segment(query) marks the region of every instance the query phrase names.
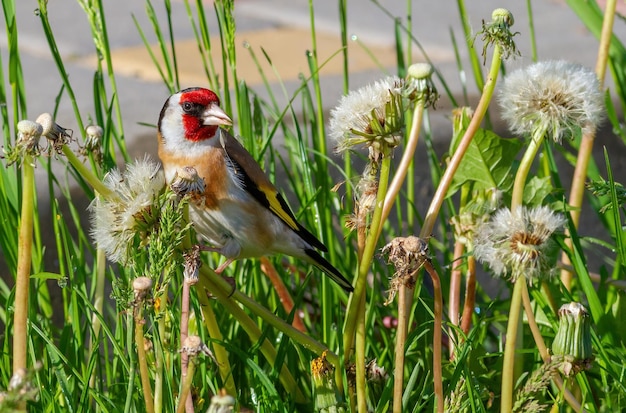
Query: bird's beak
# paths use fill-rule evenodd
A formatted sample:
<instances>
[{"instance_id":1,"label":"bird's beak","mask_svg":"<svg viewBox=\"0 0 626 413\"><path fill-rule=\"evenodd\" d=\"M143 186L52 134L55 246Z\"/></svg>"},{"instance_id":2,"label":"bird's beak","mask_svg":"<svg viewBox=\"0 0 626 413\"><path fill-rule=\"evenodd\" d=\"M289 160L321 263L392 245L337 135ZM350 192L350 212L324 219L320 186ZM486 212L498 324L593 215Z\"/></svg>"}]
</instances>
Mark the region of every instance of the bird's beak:
<instances>
[{"instance_id":1,"label":"bird's beak","mask_svg":"<svg viewBox=\"0 0 626 413\"><path fill-rule=\"evenodd\" d=\"M220 126L228 126L232 125L232 121L230 117L216 104L210 104L207 108L202 114L203 124L207 126L213 125Z\"/></svg>"}]
</instances>

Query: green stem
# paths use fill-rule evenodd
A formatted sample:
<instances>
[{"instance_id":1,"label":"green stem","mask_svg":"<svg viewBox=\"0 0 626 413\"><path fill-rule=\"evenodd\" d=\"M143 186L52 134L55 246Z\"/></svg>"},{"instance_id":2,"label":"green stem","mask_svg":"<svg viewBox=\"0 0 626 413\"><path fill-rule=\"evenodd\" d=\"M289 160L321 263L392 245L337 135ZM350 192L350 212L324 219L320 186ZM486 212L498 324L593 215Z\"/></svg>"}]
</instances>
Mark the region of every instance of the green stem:
<instances>
[{"instance_id":1,"label":"green stem","mask_svg":"<svg viewBox=\"0 0 626 413\"><path fill-rule=\"evenodd\" d=\"M486 113L492 97L501 65L501 48L496 44L494 50L490 70L487 80L484 85L483 92L474 114L453 156L440 181L427 212L424 223L420 232L420 238L425 239L431 236L437 216L445 198L455 173L474 136L478 130Z\"/></svg>"},{"instance_id":2,"label":"green stem","mask_svg":"<svg viewBox=\"0 0 626 413\"><path fill-rule=\"evenodd\" d=\"M94 312L91 317L92 331L90 338L89 353L90 357L92 355L94 350L97 346L101 327L100 317L103 315L104 293L106 262L106 256L103 249L98 248L96 255L96 282L94 294ZM90 388L95 388L96 383L96 371L93 371L89 383Z\"/></svg>"},{"instance_id":3,"label":"green stem","mask_svg":"<svg viewBox=\"0 0 626 413\"><path fill-rule=\"evenodd\" d=\"M218 368L225 389L228 394L238 394L235 382L233 377L232 370L228 357L228 353L222 345L215 343L212 345L214 355L218 363ZM224 341L221 331L211 304L208 297L204 294L200 294L198 298L201 305L201 310L203 317L204 324L207 328L208 333L211 338L218 343Z\"/></svg>"},{"instance_id":4,"label":"green stem","mask_svg":"<svg viewBox=\"0 0 626 413\"><path fill-rule=\"evenodd\" d=\"M274 366L277 358L277 351L267 339L263 339L264 334L249 316L235 303L233 299L237 300L254 313L283 332L294 340L298 341L295 337L301 338L306 336L288 324L281 320L283 328L278 328L279 319L261 306L238 291L232 291L233 287L228 284L222 277L205 267L200 267L201 274L197 286L200 287L197 295L211 293L239 323L253 343L261 340L260 350L270 365ZM299 402L305 401L305 397L302 393L287 366L283 364L279 377L286 390L290 393L295 395L295 399ZM307 337L305 346L320 355L327 348ZM328 360L338 367L338 356L327 353ZM298 333L292 336L294 331Z\"/></svg>"},{"instance_id":5,"label":"green stem","mask_svg":"<svg viewBox=\"0 0 626 413\"><path fill-rule=\"evenodd\" d=\"M22 165L22 178L23 186L22 191L21 214L19 232L17 269L15 285L15 296L13 330L13 375L27 368L28 318L29 288L32 254L35 186L33 157L25 153Z\"/></svg>"},{"instance_id":6,"label":"green stem","mask_svg":"<svg viewBox=\"0 0 626 413\"><path fill-rule=\"evenodd\" d=\"M180 343L184 343L187 340L189 327L190 289L191 287L189 281L185 279L182 286L181 303L180 330ZM181 354L181 373L183 377L187 377L187 370L189 362L189 355L185 350ZM193 402L189 394L185 402L189 409L193 410Z\"/></svg>"},{"instance_id":7,"label":"green stem","mask_svg":"<svg viewBox=\"0 0 626 413\"><path fill-rule=\"evenodd\" d=\"M129 364L128 379L127 386L125 403L124 412L131 412L131 407L133 399L134 389L135 385L136 365L134 359L134 352L130 351L128 352ZM128 314L126 318L126 332L130 332L133 327L133 318L132 314ZM132 333L128 333L130 334L126 334L126 341L127 348L132 349L133 343L134 338Z\"/></svg>"},{"instance_id":8,"label":"green stem","mask_svg":"<svg viewBox=\"0 0 626 413\"><path fill-rule=\"evenodd\" d=\"M404 321L400 324L400 320L405 320L408 319L410 309L406 308L407 300L407 295L411 295L413 291L407 288L400 288L398 292L398 327L403 327L396 329L395 347L393 400L393 413L401 413L403 409L404 374L405 354L405 349L407 333L408 328L404 328Z\"/></svg>"},{"instance_id":9,"label":"green stem","mask_svg":"<svg viewBox=\"0 0 626 413\"><path fill-rule=\"evenodd\" d=\"M574 227L578 227L581 209L585 188L588 167L592 154L596 131L595 129L583 135L579 149L571 186L569 201L571 217ZM595 71L600 83L600 87L604 88L604 83L614 20L615 18L616 0L608 0L605 7L603 23ZM561 270L561 279L565 287L569 290L573 276L573 272L566 270ZM571 264L569 257L564 251L562 254L562 260L565 266ZM566 245L571 249L573 245L569 236L566 240Z\"/></svg>"},{"instance_id":10,"label":"green stem","mask_svg":"<svg viewBox=\"0 0 626 413\"><path fill-rule=\"evenodd\" d=\"M547 347L544 341L540 330L535 318L528 290L526 283L523 283L522 300L525 313L527 317L528 323L538 350L541 357L545 364L550 361L550 355ZM565 387L563 382L560 377L554 375L553 379L557 387L562 392L563 396L573 410L577 412L581 411L582 407L570 390Z\"/></svg>"},{"instance_id":11,"label":"green stem","mask_svg":"<svg viewBox=\"0 0 626 413\"><path fill-rule=\"evenodd\" d=\"M358 318L356 332L356 381L357 411L362 412L367 412L367 398L366 375L366 354L365 352L367 340L366 335L365 321L366 303L366 296L363 295L360 302L359 311L363 316Z\"/></svg>"},{"instance_id":12,"label":"green stem","mask_svg":"<svg viewBox=\"0 0 626 413\"><path fill-rule=\"evenodd\" d=\"M526 281L524 275L518 277L515 283L512 296L506 333L506 338L502 371L501 406L500 412L504 413L511 412L513 403L515 352L521 308L523 287Z\"/></svg>"},{"instance_id":13,"label":"green stem","mask_svg":"<svg viewBox=\"0 0 626 413\"><path fill-rule=\"evenodd\" d=\"M195 359L189 365L187 371L183 375L183 381L176 413L181 413L185 412L186 408L186 400L190 400L191 395L190 394L191 385L193 380L193 376L195 371Z\"/></svg>"},{"instance_id":14,"label":"green stem","mask_svg":"<svg viewBox=\"0 0 626 413\"><path fill-rule=\"evenodd\" d=\"M366 315L360 311L361 308L360 303L365 294L367 279L367 275L370 269L379 236L379 229L382 225L383 208L389 180L391 158L387 153L382 159L379 176L379 184L376 203L368 235L367 235L365 247L359 265L358 273L354 291L349 301L344 328L344 354L347 361L349 359L354 349L355 332L358 317L363 317Z\"/></svg>"},{"instance_id":15,"label":"green stem","mask_svg":"<svg viewBox=\"0 0 626 413\"><path fill-rule=\"evenodd\" d=\"M146 357L145 344L145 339L143 330L144 318L140 315L141 309L137 309L138 313L135 319L135 343L137 351L138 361L140 372L140 376L143 392L144 400L146 407L146 411L149 413L154 413L154 400L153 400L149 374Z\"/></svg>"},{"instance_id":16,"label":"green stem","mask_svg":"<svg viewBox=\"0 0 626 413\"><path fill-rule=\"evenodd\" d=\"M545 134L543 131L539 131L531 137L528 143L528 147L521 161L517 172L515 178L512 196L511 207L511 212L514 212L516 208L523 205L523 195L527 177L529 173L533 161L544 139Z\"/></svg>"},{"instance_id":17,"label":"green stem","mask_svg":"<svg viewBox=\"0 0 626 413\"><path fill-rule=\"evenodd\" d=\"M221 377L227 392L232 395L238 394L232 373L232 369L229 360L227 351L222 345L216 344L213 347L214 356L217 362ZM205 294L197 294L201 307L204 325L206 326L209 335L214 341L223 342L223 337L215 316L212 305L209 301L209 297ZM183 241L183 246L186 251L192 248L192 240L188 231ZM189 222L189 206L185 205L184 211L183 211L185 222Z\"/></svg>"},{"instance_id":18,"label":"green stem","mask_svg":"<svg viewBox=\"0 0 626 413\"><path fill-rule=\"evenodd\" d=\"M429 260L424 262L424 267L430 276L433 284L434 302L433 346L433 377L437 411L439 413L444 413L444 398L442 372L442 333L443 303L440 277Z\"/></svg>"},{"instance_id":19,"label":"green stem","mask_svg":"<svg viewBox=\"0 0 626 413\"><path fill-rule=\"evenodd\" d=\"M164 359L163 338L166 337L166 312L168 287L165 285L162 292L158 298L161 304L159 306L155 306L155 318L157 321L158 336L153 340L154 346L155 362L154 385L154 407L155 413L161 413L163 410L163 398L164 376Z\"/></svg>"},{"instance_id":20,"label":"green stem","mask_svg":"<svg viewBox=\"0 0 626 413\"><path fill-rule=\"evenodd\" d=\"M418 144L424 110L424 101L420 100L416 105L414 109L410 132L404 152L399 166L389 186L385 197L381 219L383 223L388 216L405 179L410 165L412 165L417 144ZM382 224L377 231L379 237L382 229Z\"/></svg>"},{"instance_id":21,"label":"green stem","mask_svg":"<svg viewBox=\"0 0 626 413\"><path fill-rule=\"evenodd\" d=\"M523 288L526 280L523 274L519 274L515 283L512 297L506 334L506 341L504 355L502 381L501 412L510 412L513 405L513 395L514 383L516 375L515 363L516 353L516 344L518 340L518 330L521 322L520 315ZM529 140L528 147L521 161L515 177L511 205L511 212L514 213L516 209L523 205L523 196L526 180L535 157L544 139L545 133L539 129Z\"/></svg>"},{"instance_id":22,"label":"green stem","mask_svg":"<svg viewBox=\"0 0 626 413\"><path fill-rule=\"evenodd\" d=\"M98 177L79 160L71 149L67 145L63 145L62 149L69 162L77 171L94 189L96 191L105 198L111 198L114 194Z\"/></svg>"}]
</instances>

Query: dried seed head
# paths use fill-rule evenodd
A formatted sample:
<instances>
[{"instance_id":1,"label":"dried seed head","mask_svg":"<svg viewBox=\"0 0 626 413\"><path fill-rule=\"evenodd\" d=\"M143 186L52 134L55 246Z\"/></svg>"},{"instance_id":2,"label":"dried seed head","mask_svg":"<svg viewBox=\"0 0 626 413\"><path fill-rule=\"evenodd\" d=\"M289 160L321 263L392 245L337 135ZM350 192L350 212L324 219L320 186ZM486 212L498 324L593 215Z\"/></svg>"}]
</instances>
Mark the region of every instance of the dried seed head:
<instances>
[{"instance_id":1,"label":"dried seed head","mask_svg":"<svg viewBox=\"0 0 626 413\"><path fill-rule=\"evenodd\" d=\"M200 257L200 248L196 244L192 249L187 251L184 255L184 269L183 273L185 282L191 285L196 284L198 280L199 273L199 269L202 264Z\"/></svg>"},{"instance_id":2,"label":"dried seed head","mask_svg":"<svg viewBox=\"0 0 626 413\"><path fill-rule=\"evenodd\" d=\"M415 274L422 266L426 259L428 261L428 244L423 240L414 236L408 237L398 237L394 239L382 249L382 254L388 254L389 260L394 266L396 270L390 282L390 287L385 305L387 305L392 302L398 290L403 287L411 288L415 288Z\"/></svg>"},{"instance_id":3,"label":"dried seed head","mask_svg":"<svg viewBox=\"0 0 626 413\"><path fill-rule=\"evenodd\" d=\"M187 166L177 170L170 186L173 192L177 194L180 197L188 196L192 203L198 205L204 203L204 198L203 196L206 186L204 179L199 176L195 168L191 166Z\"/></svg>"}]
</instances>

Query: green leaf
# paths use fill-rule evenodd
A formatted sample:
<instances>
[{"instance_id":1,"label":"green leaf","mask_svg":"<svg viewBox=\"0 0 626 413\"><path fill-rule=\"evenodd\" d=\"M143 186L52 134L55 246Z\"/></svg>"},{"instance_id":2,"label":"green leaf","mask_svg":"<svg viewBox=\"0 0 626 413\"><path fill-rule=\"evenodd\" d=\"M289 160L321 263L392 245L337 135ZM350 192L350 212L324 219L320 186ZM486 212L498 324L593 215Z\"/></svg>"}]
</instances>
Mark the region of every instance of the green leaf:
<instances>
[{"instance_id":1,"label":"green leaf","mask_svg":"<svg viewBox=\"0 0 626 413\"><path fill-rule=\"evenodd\" d=\"M542 177L534 176L529 179L524 188L523 201L524 205L531 206L537 206L542 205L545 198L552 193L553 189L550 176Z\"/></svg>"},{"instance_id":2,"label":"green leaf","mask_svg":"<svg viewBox=\"0 0 626 413\"><path fill-rule=\"evenodd\" d=\"M513 167L516 156L522 146L522 142L518 140L505 139L490 131L479 129L473 139L454 177L453 183L449 194L454 193L462 185L468 182L474 182L472 190L488 190L494 188L507 192L512 186L514 179Z\"/></svg>"},{"instance_id":3,"label":"green leaf","mask_svg":"<svg viewBox=\"0 0 626 413\"><path fill-rule=\"evenodd\" d=\"M63 280L65 277L60 274L56 273L48 272L39 272L39 273L31 275L31 278L35 279L48 280Z\"/></svg>"}]
</instances>

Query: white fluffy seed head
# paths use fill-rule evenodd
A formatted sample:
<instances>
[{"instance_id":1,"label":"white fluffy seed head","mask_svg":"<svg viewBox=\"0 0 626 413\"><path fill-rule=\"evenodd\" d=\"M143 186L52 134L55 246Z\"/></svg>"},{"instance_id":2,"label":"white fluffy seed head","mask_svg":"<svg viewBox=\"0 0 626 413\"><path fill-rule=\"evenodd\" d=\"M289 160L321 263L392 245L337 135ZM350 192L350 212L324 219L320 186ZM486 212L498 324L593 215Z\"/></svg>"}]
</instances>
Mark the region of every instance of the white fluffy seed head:
<instances>
[{"instance_id":1,"label":"white fluffy seed head","mask_svg":"<svg viewBox=\"0 0 626 413\"><path fill-rule=\"evenodd\" d=\"M126 262L128 250L131 246L135 235L139 232L138 221L144 212L148 211L154 204L165 184L164 177L159 165L147 157L128 165L123 173L116 169L111 170L105 177L104 184L115 194L109 198L97 199L90 205L92 225L92 236L100 248L104 249L109 259L114 262Z\"/></svg>"},{"instance_id":2,"label":"white fluffy seed head","mask_svg":"<svg viewBox=\"0 0 626 413\"><path fill-rule=\"evenodd\" d=\"M573 138L576 134L594 131L604 118L604 97L597 78L594 72L580 65L562 61L546 61L533 64L525 68L514 71L505 77L500 93L499 100L502 111L502 116L513 133L524 136L548 136L558 143L564 138Z\"/></svg>"},{"instance_id":3,"label":"white fluffy seed head","mask_svg":"<svg viewBox=\"0 0 626 413\"><path fill-rule=\"evenodd\" d=\"M552 255L555 245L552 235L563 230L566 221L563 215L553 212L547 205L533 208L519 207L513 212L507 208L499 209L491 219L478 227L474 236L474 255L478 261L487 264L495 275L510 278L513 282L520 276L525 276L531 284L535 280L549 276L554 272L555 268L552 261Z\"/></svg>"}]
</instances>

